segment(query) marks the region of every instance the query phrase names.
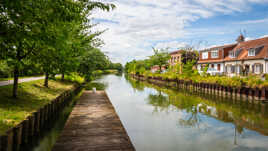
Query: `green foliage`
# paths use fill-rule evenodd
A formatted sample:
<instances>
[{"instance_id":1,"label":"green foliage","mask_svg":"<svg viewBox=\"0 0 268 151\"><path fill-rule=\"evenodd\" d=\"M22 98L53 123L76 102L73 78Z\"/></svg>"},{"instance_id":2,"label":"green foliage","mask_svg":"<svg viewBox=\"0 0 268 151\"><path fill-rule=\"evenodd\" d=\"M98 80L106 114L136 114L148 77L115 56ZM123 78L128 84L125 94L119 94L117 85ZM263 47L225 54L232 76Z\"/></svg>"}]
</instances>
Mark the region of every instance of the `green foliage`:
<instances>
[{"instance_id":1,"label":"green foliage","mask_svg":"<svg viewBox=\"0 0 268 151\"><path fill-rule=\"evenodd\" d=\"M5 60L0 60L0 78L6 78L11 77L12 72L10 68Z\"/></svg>"},{"instance_id":2,"label":"green foliage","mask_svg":"<svg viewBox=\"0 0 268 151\"><path fill-rule=\"evenodd\" d=\"M154 54L155 55L150 56L150 61L152 66L157 65L160 67L160 71L161 71L161 67L167 64L169 59L170 59L170 56L168 52L168 49L157 49L153 48Z\"/></svg>"},{"instance_id":3,"label":"green foliage","mask_svg":"<svg viewBox=\"0 0 268 151\"><path fill-rule=\"evenodd\" d=\"M81 61L79 66L78 71L81 75L85 75L86 80L88 81L92 80L93 72L97 70L104 70L107 66L109 63L109 61L105 54L98 49L96 48L89 51L82 56L80 61Z\"/></svg>"},{"instance_id":4,"label":"green foliage","mask_svg":"<svg viewBox=\"0 0 268 151\"><path fill-rule=\"evenodd\" d=\"M81 84L86 80L78 74L74 72L72 73L68 73L70 74L66 75L65 80L68 81L75 82Z\"/></svg>"},{"instance_id":5,"label":"green foliage","mask_svg":"<svg viewBox=\"0 0 268 151\"><path fill-rule=\"evenodd\" d=\"M45 72L47 77L51 74L59 73L66 74L74 72L78 72L83 76L88 77L95 70L104 68L100 64L95 62L99 61L94 56L101 54L96 50L102 43L101 39L96 38L104 31L92 32L91 28L95 26L91 21L90 15L94 9L99 9L107 11L111 10L116 7L112 4L108 4L86 0L68 0L64 1L58 0L48 0L44 1L28 0L20 0L18 1L0 1L0 29L1 36L0 39L0 59L5 60L10 70L13 70L14 80L14 87L13 96L16 96L17 80L21 73L25 75L39 74ZM93 66L85 65L85 57L94 58L89 61L94 61L92 65ZM9 76L9 74L3 66L0 70L4 70L5 76ZM28 69L28 64L37 67ZM83 65L83 70L77 70Z\"/></svg>"}]
</instances>

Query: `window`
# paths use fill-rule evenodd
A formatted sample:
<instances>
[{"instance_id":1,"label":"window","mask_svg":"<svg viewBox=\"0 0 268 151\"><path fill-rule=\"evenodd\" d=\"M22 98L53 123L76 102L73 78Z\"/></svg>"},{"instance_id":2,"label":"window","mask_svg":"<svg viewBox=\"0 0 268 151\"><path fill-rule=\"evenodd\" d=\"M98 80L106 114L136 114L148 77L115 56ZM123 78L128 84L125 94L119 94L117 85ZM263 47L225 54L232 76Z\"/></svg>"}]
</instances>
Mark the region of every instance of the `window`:
<instances>
[{"instance_id":1,"label":"window","mask_svg":"<svg viewBox=\"0 0 268 151\"><path fill-rule=\"evenodd\" d=\"M202 59L208 59L208 52L203 52L202 55Z\"/></svg>"},{"instance_id":2,"label":"window","mask_svg":"<svg viewBox=\"0 0 268 151\"><path fill-rule=\"evenodd\" d=\"M219 64L217 64L217 70L220 71L221 69L221 65Z\"/></svg>"},{"instance_id":3,"label":"window","mask_svg":"<svg viewBox=\"0 0 268 151\"><path fill-rule=\"evenodd\" d=\"M249 48L248 55L249 56L255 56L255 50L256 49L252 48L250 50Z\"/></svg>"},{"instance_id":4,"label":"window","mask_svg":"<svg viewBox=\"0 0 268 151\"><path fill-rule=\"evenodd\" d=\"M230 51L229 54L230 59L231 58L235 58L235 52L234 51Z\"/></svg>"},{"instance_id":5,"label":"window","mask_svg":"<svg viewBox=\"0 0 268 151\"><path fill-rule=\"evenodd\" d=\"M218 58L219 57L218 52L218 50L213 50L215 51L211 51L211 58Z\"/></svg>"},{"instance_id":6,"label":"window","mask_svg":"<svg viewBox=\"0 0 268 151\"><path fill-rule=\"evenodd\" d=\"M227 65L226 67L227 73L235 73L235 66L231 65Z\"/></svg>"},{"instance_id":7,"label":"window","mask_svg":"<svg viewBox=\"0 0 268 151\"><path fill-rule=\"evenodd\" d=\"M255 64L255 66L254 70L255 68L254 73L257 73L258 74L263 72L263 65L261 64Z\"/></svg>"}]
</instances>

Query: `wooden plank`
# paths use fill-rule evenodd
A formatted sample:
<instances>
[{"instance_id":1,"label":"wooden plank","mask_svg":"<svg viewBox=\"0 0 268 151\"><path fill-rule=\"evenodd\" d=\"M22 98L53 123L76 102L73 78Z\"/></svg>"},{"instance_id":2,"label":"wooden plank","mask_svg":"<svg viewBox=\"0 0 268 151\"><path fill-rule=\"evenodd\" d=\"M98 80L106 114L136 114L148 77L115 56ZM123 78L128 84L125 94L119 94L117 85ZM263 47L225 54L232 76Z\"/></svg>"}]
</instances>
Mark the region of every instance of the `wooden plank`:
<instances>
[{"instance_id":1,"label":"wooden plank","mask_svg":"<svg viewBox=\"0 0 268 151\"><path fill-rule=\"evenodd\" d=\"M63 131L61 135L53 148L53 151L103 151L114 151L118 150L123 151L134 151L135 149L132 144L122 124L111 103L108 97L104 91L97 91L95 94L91 91L85 91L77 103L70 115L67 121Z\"/></svg>"}]
</instances>

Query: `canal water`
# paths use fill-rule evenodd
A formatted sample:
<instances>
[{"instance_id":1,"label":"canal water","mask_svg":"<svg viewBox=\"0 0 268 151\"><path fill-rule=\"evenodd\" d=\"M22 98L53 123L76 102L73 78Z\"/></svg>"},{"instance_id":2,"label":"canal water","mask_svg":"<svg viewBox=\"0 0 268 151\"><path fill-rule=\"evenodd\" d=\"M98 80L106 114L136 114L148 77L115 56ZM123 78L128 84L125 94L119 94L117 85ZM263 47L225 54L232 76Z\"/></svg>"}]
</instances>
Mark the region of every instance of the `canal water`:
<instances>
[{"instance_id":1,"label":"canal water","mask_svg":"<svg viewBox=\"0 0 268 151\"><path fill-rule=\"evenodd\" d=\"M123 75L108 75L103 77L96 81L103 83L107 86L106 91L130 138L137 151L268 151L268 112L267 105L254 104L243 101L237 101L208 96L201 94L195 94L180 90L176 90L171 88L161 87L148 83L135 80ZM75 99L72 104L66 108L53 128L42 137L33 149L27 149L27 151L50 151L55 143L62 130L75 102Z\"/></svg>"},{"instance_id":2,"label":"canal water","mask_svg":"<svg viewBox=\"0 0 268 151\"><path fill-rule=\"evenodd\" d=\"M236 101L214 97L206 96L202 94L191 94L188 92L173 90L171 88L159 87L155 85L144 82L140 82L129 78L125 76L108 75L97 81L107 84L106 91L132 141L137 151L227 151L268 151L268 118L267 105L254 104L243 101Z\"/></svg>"}]
</instances>

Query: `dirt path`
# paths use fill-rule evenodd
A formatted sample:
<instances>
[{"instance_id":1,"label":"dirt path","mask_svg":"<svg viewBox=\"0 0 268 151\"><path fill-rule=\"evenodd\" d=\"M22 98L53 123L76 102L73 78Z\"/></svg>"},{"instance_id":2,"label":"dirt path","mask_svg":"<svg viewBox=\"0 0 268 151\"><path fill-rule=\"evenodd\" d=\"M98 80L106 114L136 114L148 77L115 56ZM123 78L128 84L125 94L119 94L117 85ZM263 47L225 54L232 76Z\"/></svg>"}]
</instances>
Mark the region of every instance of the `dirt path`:
<instances>
[{"instance_id":1,"label":"dirt path","mask_svg":"<svg viewBox=\"0 0 268 151\"><path fill-rule=\"evenodd\" d=\"M133 151L135 150L122 124L111 103L109 99L104 91L99 91L95 93L89 91L85 91L77 103L68 119L64 129L61 135L54 146L53 151L116 151Z\"/></svg>"},{"instance_id":2,"label":"dirt path","mask_svg":"<svg viewBox=\"0 0 268 151\"><path fill-rule=\"evenodd\" d=\"M27 78L19 79L19 83L32 81L37 80L43 79L46 77L43 76L41 77L35 77ZM13 84L13 80L10 80L6 81L0 81L0 86L10 85Z\"/></svg>"}]
</instances>

